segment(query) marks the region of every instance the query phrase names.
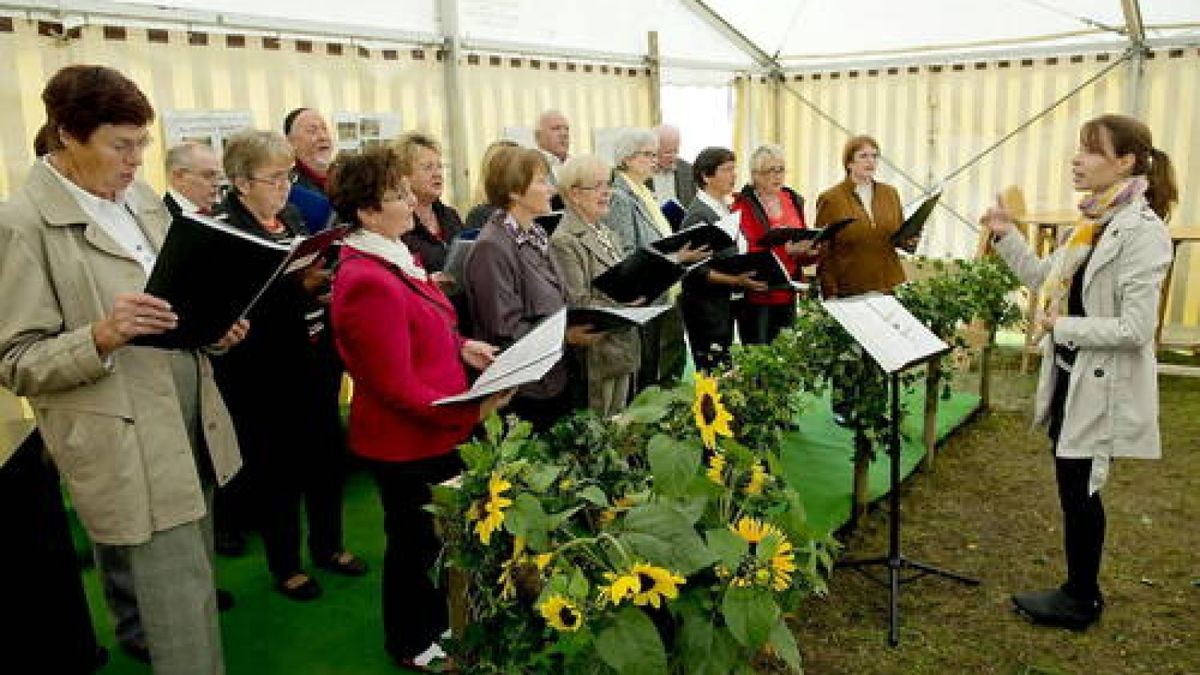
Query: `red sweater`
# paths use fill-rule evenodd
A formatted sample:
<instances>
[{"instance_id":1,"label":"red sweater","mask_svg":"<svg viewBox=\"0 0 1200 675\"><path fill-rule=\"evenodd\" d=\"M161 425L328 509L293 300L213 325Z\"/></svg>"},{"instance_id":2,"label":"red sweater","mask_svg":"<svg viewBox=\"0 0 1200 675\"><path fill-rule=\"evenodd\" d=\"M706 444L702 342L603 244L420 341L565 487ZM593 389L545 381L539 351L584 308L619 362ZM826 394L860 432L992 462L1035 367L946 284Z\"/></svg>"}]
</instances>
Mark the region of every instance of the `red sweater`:
<instances>
[{"instance_id":1,"label":"red sweater","mask_svg":"<svg viewBox=\"0 0 1200 675\"><path fill-rule=\"evenodd\" d=\"M460 353L463 340L456 331L453 306L434 282L425 282L409 277L384 259L345 248L332 288L332 321L336 345L355 384L349 423L349 444L354 453L373 460L404 462L447 454L468 437L478 418L478 404L465 404L440 407L431 405L434 400L465 391L469 386Z\"/></svg>"},{"instance_id":2,"label":"red sweater","mask_svg":"<svg viewBox=\"0 0 1200 675\"><path fill-rule=\"evenodd\" d=\"M736 197L730 210L741 213L741 229L748 243L748 251L753 252L765 249L757 243L772 227L768 215L749 184ZM794 302L795 292L790 290L777 289L760 292L747 292L745 297L748 303L754 305L785 305ZM801 275L800 265L811 263L810 256L804 256L800 259L788 254L784 244L771 248L786 270L790 277L798 280ZM780 198L785 201L785 215L788 211L787 206L791 206L796 218L796 226L800 229L806 229L803 208L803 199L790 188L783 187Z\"/></svg>"}]
</instances>

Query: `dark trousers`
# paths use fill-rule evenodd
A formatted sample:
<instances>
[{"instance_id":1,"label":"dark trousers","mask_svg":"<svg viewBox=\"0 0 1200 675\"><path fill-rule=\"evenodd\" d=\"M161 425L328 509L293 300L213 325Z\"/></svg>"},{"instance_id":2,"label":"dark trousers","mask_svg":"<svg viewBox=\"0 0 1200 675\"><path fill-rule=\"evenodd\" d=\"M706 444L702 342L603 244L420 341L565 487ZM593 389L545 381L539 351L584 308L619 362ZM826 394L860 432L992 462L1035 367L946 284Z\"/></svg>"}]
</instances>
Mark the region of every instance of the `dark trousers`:
<instances>
[{"instance_id":1,"label":"dark trousers","mask_svg":"<svg viewBox=\"0 0 1200 675\"><path fill-rule=\"evenodd\" d=\"M568 385L562 392L550 398L540 399L517 395L513 398L507 410L501 413L511 413L529 423L535 433L543 433L547 431L558 421L572 412L575 408L580 407L575 405L576 398L575 389L572 385Z\"/></svg>"},{"instance_id":2,"label":"dark trousers","mask_svg":"<svg viewBox=\"0 0 1200 675\"><path fill-rule=\"evenodd\" d=\"M435 533L433 516L422 508L432 500L430 486L444 481L458 474L463 466L455 451L445 455L408 462L366 462L377 484L383 507L386 543L382 583L385 648L394 659L411 659L426 649L449 626L445 584L436 585L429 576L440 551L441 543Z\"/></svg>"},{"instance_id":3,"label":"dark trousers","mask_svg":"<svg viewBox=\"0 0 1200 675\"><path fill-rule=\"evenodd\" d=\"M1101 595L1098 580L1106 529L1106 516L1099 492L1088 495L1088 485L1092 468L1092 460L1087 458L1064 458L1055 456L1055 471L1060 505L1063 515L1064 548L1067 566L1067 580L1062 589L1072 596L1085 601L1097 600ZM1060 368L1055 368L1056 384L1051 403L1050 436L1053 443L1052 450L1055 454L1064 416L1065 401L1069 384L1069 374Z\"/></svg>"},{"instance_id":4,"label":"dark trousers","mask_svg":"<svg viewBox=\"0 0 1200 675\"><path fill-rule=\"evenodd\" d=\"M40 435L35 431L0 469L0 538L5 544L5 555L0 556L0 578L7 580L3 606L13 623L0 632L0 652L15 671L21 662L40 672L69 674L92 673L99 665L99 650L80 576L77 557L70 535L56 471L43 455Z\"/></svg>"},{"instance_id":5,"label":"dark trousers","mask_svg":"<svg viewBox=\"0 0 1200 675\"><path fill-rule=\"evenodd\" d=\"M686 352L683 324L678 306L674 306L640 328L641 349L640 364L637 375L636 390L630 393L634 396L643 389L652 386L670 387L679 382L686 366Z\"/></svg>"},{"instance_id":6,"label":"dark trousers","mask_svg":"<svg viewBox=\"0 0 1200 675\"><path fill-rule=\"evenodd\" d=\"M269 570L276 579L282 581L303 569L301 556L302 532L300 513L302 499L308 526L308 548L313 561L326 562L343 550L342 507L345 461L341 443L314 443L305 448L276 446L272 448L274 456L268 459L256 458L259 468L249 481L258 493L260 527Z\"/></svg>"},{"instance_id":7,"label":"dark trousers","mask_svg":"<svg viewBox=\"0 0 1200 675\"><path fill-rule=\"evenodd\" d=\"M721 295L721 291L689 297L685 292L680 304L684 323L696 370L707 372L726 366L730 361L730 348L733 342L734 324L730 300L727 292Z\"/></svg>"},{"instance_id":8,"label":"dark trousers","mask_svg":"<svg viewBox=\"0 0 1200 675\"><path fill-rule=\"evenodd\" d=\"M794 324L797 312L795 302L777 305L752 304L744 299L735 303L735 313L740 342L745 345L760 344L770 344L784 328L790 328Z\"/></svg>"}]
</instances>

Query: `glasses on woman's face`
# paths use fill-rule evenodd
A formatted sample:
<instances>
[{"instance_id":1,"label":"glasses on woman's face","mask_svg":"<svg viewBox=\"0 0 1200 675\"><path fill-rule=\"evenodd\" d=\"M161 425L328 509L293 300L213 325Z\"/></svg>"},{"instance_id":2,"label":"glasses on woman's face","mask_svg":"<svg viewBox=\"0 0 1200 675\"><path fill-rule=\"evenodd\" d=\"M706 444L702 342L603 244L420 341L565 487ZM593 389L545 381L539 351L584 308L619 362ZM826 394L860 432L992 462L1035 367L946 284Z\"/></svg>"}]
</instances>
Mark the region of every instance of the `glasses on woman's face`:
<instances>
[{"instance_id":1,"label":"glasses on woman's face","mask_svg":"<svg viewBox=\"0 0 1200 675\"><path fill-rule=\"evenodd\" d=\"M639 150L633 153L634 157L656 160L658 156L657 150Z\"/></svg>"},{"instance_id":2,"label":"glasses on woman's face","mask_svg":"<svg viewBox=\"0 0 1200 675\"><path fill-rule=\"evenodd\" d=\"M250 181L264 184L278 188L290 186L293 181L292 173L289 171L281 173L271 174L264 176L251 176L249 179Z\"/></svg>"},{"instance_id":3,"label":"glasses on woman's face","mask_svg":"<svg viewBox=\"0 0 1200 675\"><path fill-rule=\"evenodd\" d=\"M770 175L781 176L785 174L786 170L784 166L772 166L770 167L765 167L759 170L758 169L758 173L766 175Z\"/></svg>"},{"instance_id":4,"label":"glasses on woman's face","mask_svg":"<svg viewBox=\"0 0 1200 675\"><path fill-rule=\"evenodd\" d=\"M152 143L152 139L148 136L146 136L135 140L127 139L121 139L107 144L109 149L118 154L124 157L140 156Z\"/></svg>"},{"instance_id":5,"label":"glasses on woman's face","mask_svg":"<svg viewBox=\"0 0 1200 675\"><path fill-rule=\"evenodd\" d=\"M586 191L593 191L598 192L611 191L613 188L613 183L606 181L602 181L591 185L584 185L574 186L578 189Z\"/></svg>"}]
</instances>

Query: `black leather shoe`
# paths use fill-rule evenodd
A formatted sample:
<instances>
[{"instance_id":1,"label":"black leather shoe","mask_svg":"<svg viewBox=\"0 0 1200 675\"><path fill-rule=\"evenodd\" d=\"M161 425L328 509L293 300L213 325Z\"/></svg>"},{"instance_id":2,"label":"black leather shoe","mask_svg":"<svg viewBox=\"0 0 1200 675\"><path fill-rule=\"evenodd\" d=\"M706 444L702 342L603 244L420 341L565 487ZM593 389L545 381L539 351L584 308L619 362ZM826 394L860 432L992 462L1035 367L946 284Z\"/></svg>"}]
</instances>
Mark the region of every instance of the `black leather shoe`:
<instances>
[{"instance_id":1,"label":"black leather shoe","mask_svg":"<svg viewBox=\"0 0 1200 675\"><path fill-rule=\"evenodd\" d=\"M1060 588L1019 593L1012 596L1012 600L1018 612L1028 616L1035 624L1067 628L1073 630L1085 630L1099 619L1103 610L1103 600L1099 598L1090 601L1080 600L1068 594Z\"/></svg>"},{"instance_id":2,"label":"black leather shoe","mask_svg":"<svg viewBox=\"0 0 1200 675\"><path fill-rule=\"evenodd\" d=\"M317 581L306 573L301 571L294 574L290 578L276 582L276 590L290 599L303 602L314 600L322 594L322 590ZM297 577L303 577L302 581L289 585L286 581L291 581Z\"/></svg>"},{"instance_id":3,"label":"black leather shoe","mask_svg":"<svg viewBox=\"0 0 1200 675\"><path fill-rule=\"evenodd\" d=\"M325 560L316 562L317 566L328 571L347 576L355 577L362 576L367 572L369 568L366 562L348 551L342 551L331 556Z\"/></svg>"},{"instance_id":4,"label":"black leather shoe","mask_svg":"<svg viewBox=\"0 0 1200 675\"><path fill-rule=\"evenodd\" d=\"M218 612L224 612L232 608L235 604L235 600L233 595L230 591L223 589L216 589L216 603Z\"/></svg>"}]
</instances>

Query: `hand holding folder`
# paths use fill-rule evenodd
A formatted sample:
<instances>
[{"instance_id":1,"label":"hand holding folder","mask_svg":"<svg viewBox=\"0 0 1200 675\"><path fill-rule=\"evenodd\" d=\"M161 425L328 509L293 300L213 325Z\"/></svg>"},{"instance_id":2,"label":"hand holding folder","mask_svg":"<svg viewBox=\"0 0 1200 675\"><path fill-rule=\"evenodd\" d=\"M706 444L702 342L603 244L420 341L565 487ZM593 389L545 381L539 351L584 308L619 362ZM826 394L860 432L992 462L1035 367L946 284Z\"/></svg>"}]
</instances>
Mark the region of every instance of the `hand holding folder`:
<instances>
[{"instance_id":1,"label":"hand holding folder","mask_svg":"<svg viewBox=\"0 0 1200 675\"><path fill-rule=\"evenodd\" d=\"M779 228L768 230L758 241L759 247L772 247L788 243L795 243L803 241L811 241L813 246L829 241L848 225L854 222L855 218L845 218L833 222L821 229Z\"/></svg>"},{"instance_id":2,"label":"hand holding folder","mask_svg":"<svg viewBox=\"0 0 1200 675\"><path fill-rule=\"evenodd\" d=\"M923 200L909 215L898 230L890 236L890 241L893 246L911 253L915 251L916 244L922 233L924 225L933 211L941 195L942 191L938 190Z\"/></svg>"}]
</instances>

